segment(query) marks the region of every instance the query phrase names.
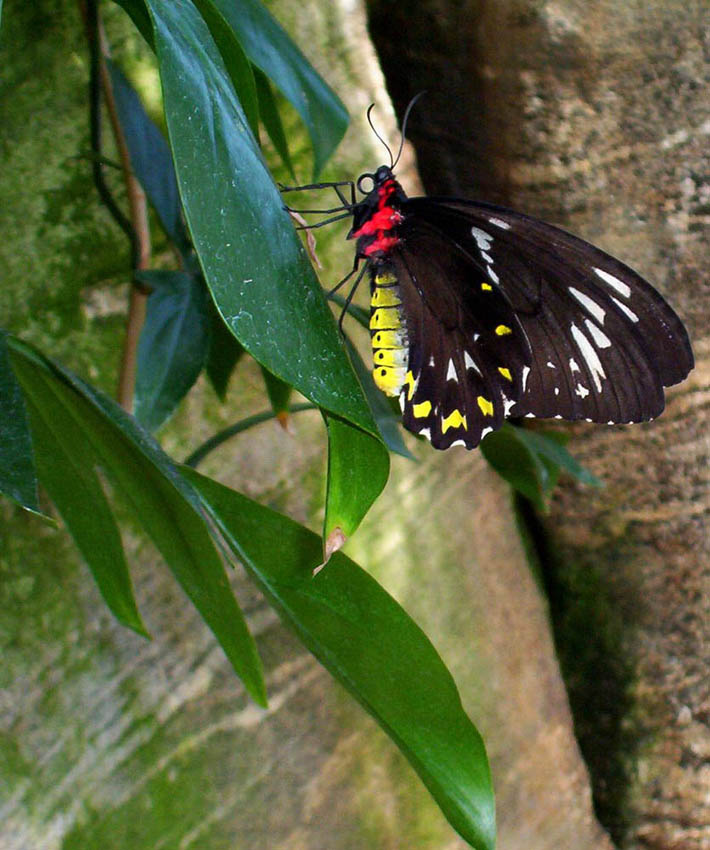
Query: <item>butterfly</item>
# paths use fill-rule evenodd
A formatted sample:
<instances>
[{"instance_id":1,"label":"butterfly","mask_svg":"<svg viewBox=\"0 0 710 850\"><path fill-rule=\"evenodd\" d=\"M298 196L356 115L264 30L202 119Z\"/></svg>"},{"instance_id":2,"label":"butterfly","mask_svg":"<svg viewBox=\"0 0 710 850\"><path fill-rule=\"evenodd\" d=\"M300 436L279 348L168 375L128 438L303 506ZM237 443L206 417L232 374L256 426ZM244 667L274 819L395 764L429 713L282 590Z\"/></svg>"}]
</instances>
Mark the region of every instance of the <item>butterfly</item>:
<instances>
[{"instance_id":1,"label":"butterfly","mask_svg":"<svg viewBox=\"0 0 710 850\"><path fill-rule=\"evenodd\" d=\"M349 238L357 240L354 267L335 290L360 271L346 302L346 309L364 273L370 275L370 328L374 382L386 395L398 397L405 427L441 450L457 445L471 449L509 417L539 417L613 424L647 421L659 415L665 406L664 388L681 382L695 365L688 335L679 317L653 287L627 265L570 233L527 215L487 203L447 197L408 197L394 175L397 158L352 182L312 184L304 188L334 188L342 205L329 210L302 210L337 214L313 227L352 216ZM350 198L341 190L350 187Z\"/></svg>"}]
</instances>

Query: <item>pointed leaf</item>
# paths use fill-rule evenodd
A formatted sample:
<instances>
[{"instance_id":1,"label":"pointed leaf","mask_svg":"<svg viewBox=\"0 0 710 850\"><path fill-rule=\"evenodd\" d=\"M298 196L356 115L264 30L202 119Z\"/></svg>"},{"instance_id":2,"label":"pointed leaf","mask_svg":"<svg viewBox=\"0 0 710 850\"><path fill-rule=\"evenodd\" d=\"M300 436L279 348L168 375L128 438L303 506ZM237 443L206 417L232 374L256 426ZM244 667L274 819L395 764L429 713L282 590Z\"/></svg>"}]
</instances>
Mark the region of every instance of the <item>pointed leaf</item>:
<instances>
[{"instance_id":1,"label":"pointed leaf","mask_svg":"<svg viewBox=\"0 0 710 850\"><path fill-rule=\"evenodd\" d=\"M328 472L324 529L324 538L326 541L337 527L347 538L354 533L372 504L383 490L389 476L389 456L383 444L362 430L341 419L324 413L328 436Z\"/></svg>"},{"instance_id":2,"label":"pointed leaf","mask_svg":"<svg viewBox=\"0 0 710 850\"><path fill-rule=\"evenodd\" d=\"M210 343L210 319L208 298L203 280L199 277L185 272L171 271L147 271L136 273L136 279L153 289L147 301L146 319L140 335L135 393L135 418L147 429L153 431L166 421L197 379L207 359Z\"/></svg>"},{"instance_id":3,"label":"pointed leaf","mask_svg":"<svg viewBox=\"0 0 710 850\"><path fill-rule=\"evenodd\" d=\"M222 317L210 301L210 322L211 326L209 351L206 366L206 373L214 389L220 400L224 401L230 377L244 350L239 342L226 325Z\"/></svg>"},{"instance_id":4,"label":"pointed leaf","mask_svg":"<svg viewBox=\"0 0 710 850\"><path fill-rule=\"evenodd\" d=\"M271 374L265 367L261 367L262 374L273 412L274 412L283 425L282 417L287 414L289 407L289 401L292 394L292 387Z\"/></svg>"},{"instance_id":5,"label":"pointed leaf","mask_svg":"<svg viewBox=\"0 0 710 850\"><path fill-rule=\"evenodd\" d=\"M56 397L52 394L51 389L29 405L38 471L42 484L54 503L91 572L104 600L118 621L142 635L148 636L137 608L120 535L112 512L95 471L97 458L82 428ZM38 390L36 384L27 384L29 398L33 399Z\"/></svg>"},{"instance_id":6,"label":"pointed leaf","mask_svg":"<svg viewBox=\"0 0 710 850\"><path fill-rule=\"evenodd\" d=\"M314 151L314 175L318 174L341 140L347 127L348 115L343 104L318 74L280 25L258 0L207 0L219 9L234 31L250 61L269 77L299 114L309 133Z\"/></svg>"},{"instance_id":7,"label":"pointed leaf","mask_svg":"<svg viewBox=\"0 0 710 850\"><path fill-rule=\"evenodd\" d=\"M288 147L288 143L276 102L268 79L262 71L255 67L253 67L258 99L259 114L262 122L276 151L281 158L284 165L295 180L295 173Z\"/></svg>"},{"instance_id":8,"label":"pointed leaf","mask_svg":"<svg viewBox=\"0 0 710 850\"><path fill-rule=\"evenodd\" d=\"M60 404L80 427L101 465L163 557L178 581L218 640L235 670L254 699L263 706L266 700L260 661L201 512L198 498L154 440L127 414L115 403L60 366L47 360L33 348L15 339L10 339L12 363L25 392L31 395L33 403L46 420L52 416L53 405Z\"/></svg>"},{"instance_id":9,"label":"pointed leaf","mask_svg":"<svg viewBox=\"0 0 710 850\"><path fill-rule=\"evenodd\" d=\"M406 613L367 573L339 551L314 579L311 572L321 559L321 538L295 522L187 468L183 473L195 486L225 538L285 621L321 662L377 720L413 765L453 827L476 849L492 850L495 840L494 804L489 769L481 737L463 710L454 681L430 641Z\"/></svg>"},{"instance_id":10,"label":"pointed leaf","mask_svg":"<svg viewBox=\"0 0 710 850\"><path fill-rule=\"evenodd\" d=\"M516 437L541 458L554 464L581 483L591 486L602 487L603 482L580 464L566 448L564 444L568 438L567 436L556 432L544 432L521 428L516 428Z\"/></svg>"},{"instance_id":11,"label":"pointed leaf","mask_svg":"<svg viewBox=\"0 0 710 850\"><path fill-rule=\"evenodd\" d=\"M544 493L549 474L548 469L538 456L516 437L517 428L506 425L499 430L488 434L481 442L480 449L487 461L512 487L532 502L539 511L544 512L546 508Z\"/></svg>"},{"instance_id":12,"label":"pointed leaf","mask_svg":"<svg viewBox=\"0 0 710 850\"><path fill-rule=\"evenodd\" d=\"M138 95L120 69L111 60L106 60L111 79L118 117L125 137L133 170L158 216L167 235L183 253L189 248L189 240L182 220L180 199L172 160L167 143L159 129L148 115Z\"/></svg>"},{"instance_id":13,"label":"pointed leaf","mask_svg":"<svg viewBox=\"0 0 710 850\"><path fill-rule=\"evenodd\" d=\"M0 491L21 506L31 511L39 513L36 472L33 456L32 440L23 396L9 360L7 346L7 337L5 331L0 331Z\"/></svg>"},{"instance_id":14,"label":"pointed leaf","mask_svg":"<svg viewBox=\"0 0 710 850\"><path fill-rule=\"evenodd\" d=\"M259 117L259 103L254 72L253 68L233 30L228 23L218 5L208 0L194 0L196 6L207 25L219 50L254 136L258 139Z\"/></svg>"},{"instance_id":15,"label":"pointed leaf","mask_svg":"<svg viewBox=\"0 0 710 850\"><path fill-rule=\"evenodd\" d=\"M202 19L188 0L178 3L161 0L148 0L154 27L169 130L185 212L205 276L219 310L243 346L270 371L320 405L376 434L376 428L345 354L323 295L264 163L217 50Z\"/></svg>"}]
</instances>

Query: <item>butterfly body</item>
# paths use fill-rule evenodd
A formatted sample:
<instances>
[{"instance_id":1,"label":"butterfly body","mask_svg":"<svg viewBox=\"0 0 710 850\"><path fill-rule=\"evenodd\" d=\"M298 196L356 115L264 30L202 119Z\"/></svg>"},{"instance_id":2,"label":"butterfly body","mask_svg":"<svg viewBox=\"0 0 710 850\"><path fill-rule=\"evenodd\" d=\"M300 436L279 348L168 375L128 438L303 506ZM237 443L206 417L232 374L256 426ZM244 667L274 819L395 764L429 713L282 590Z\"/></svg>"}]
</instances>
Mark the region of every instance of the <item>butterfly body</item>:
<instances>
[{"instance_id":1,"label":"butterfly body","mask_svg":"<svg viewBox=\"0 0 710 850\"><path fill-rule=\"evenodd\" d=\"M664 407L664 387L681 381L694 365L685 327L662 297L633 270L586 242L541 221L492 205L451 198L408 198L388 166L382 166L371 176L374 185L361 201L350 205L357 259L367 264L371 286L371 332L374 383L386 394L399 397L405 426L440 449L459 444L471 449L509 416L530 416L611 423L645 421L657 416Z\"/></svg>"}]
</instances>

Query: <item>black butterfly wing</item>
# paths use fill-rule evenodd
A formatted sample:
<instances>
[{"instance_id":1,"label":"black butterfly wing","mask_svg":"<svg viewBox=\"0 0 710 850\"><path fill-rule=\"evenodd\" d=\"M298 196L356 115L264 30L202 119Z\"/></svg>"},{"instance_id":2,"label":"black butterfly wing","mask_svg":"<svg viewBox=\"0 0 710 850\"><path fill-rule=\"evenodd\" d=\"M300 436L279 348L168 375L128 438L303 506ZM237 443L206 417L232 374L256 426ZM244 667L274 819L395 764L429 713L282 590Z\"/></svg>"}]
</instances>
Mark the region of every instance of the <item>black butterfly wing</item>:
<instances>
[{"instance_id":1,"label":"black butterfly wing","mask_svg":"<svg viewBox=\"0 0 710 850\"><path fill-rule=\"evenodd\" d=\"M682 381L694 364L686 329L664 299L633 270L586 242L544 222L492 205L449 199L412 198L402 207L406 225L412 221L412 236L404 241L405 260L420 253L418 233L428 232L427 247L437 242L438 253L453 253L481 273L510 306L517 324L514 329L524 336L530 355L523 368L523 390L509 408L509 414L609 422L643 421L658 415L664 407L663 387ZM443 286L458 292L466 286L451 278Z\"/></svg>"},{"instance_id":2,"label":"black butterfly wing","mask_svg":"<svg viewBox=\"0 0 710 850\"><path fill-rule=\"evenodd\" d=\"M491 284L480 261L463 250L453 250L451 239L445 238L425 221L408 219L401 240L388 257L399 284L407 330L409 378L400 396L405 426L413 432L427 437L435 448L444 449L457 443L473 449L488 431L500 427L515 401L522 397L524 369L530 364L531 352L510 305L502 292Z\"/></svg>"}]
</instances>

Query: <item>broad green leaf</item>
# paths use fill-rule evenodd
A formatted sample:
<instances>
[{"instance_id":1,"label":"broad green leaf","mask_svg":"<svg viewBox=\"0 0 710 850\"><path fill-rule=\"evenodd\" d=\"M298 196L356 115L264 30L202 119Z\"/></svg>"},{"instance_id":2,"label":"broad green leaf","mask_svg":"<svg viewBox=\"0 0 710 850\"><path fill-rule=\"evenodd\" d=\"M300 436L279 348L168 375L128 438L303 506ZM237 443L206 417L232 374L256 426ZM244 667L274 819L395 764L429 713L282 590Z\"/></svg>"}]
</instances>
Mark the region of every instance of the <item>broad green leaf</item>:
<instances>
[{"instance_id":1,"label":"broad green leaf","mask_svg":"<svg viewBox=\"0 0 710 850\"><path fill-rule=\"evenodd\" d=\"M341 140L347 127L348 117L344 105L318 74L280 25L258 0L205 0L219 9L232 28L250 61L268 76L297 111L307 128L314 151L314 180Z\"/></svg>"},{"instance_id":2,"label":"broad green leaf","mask_svg":"<svg viewBox=\"0 0 710 850\"><path fill-rule=\"evenodd\" d=\"M196 6L206 23L219 50L254 136L258 140L259 116L260 112L254 70L233 30L228 23L218 5L208 0L193 0Z\"/></svg>"},{"instance_id":3,"label":"broad green leaf","mask_svg":"<svg viewBox=\"0 0 710 850\"><path fill-rule=\"evenodd\" d=\"M260 118L274 146L284 165L295 180L295 173L288 147L288 142L278 109L268 78L258 68L253 67L256 86Z\"/></svg>"},{"instance_id":4,"label":"broad green leaf","mask_svg":"<svg viewBox=\"0 0 710 850\"><path fill-rule=\"evenodd\" d=\"M133 171L158 215L166 234L184 254L189 248L189 240L182 220L180 198L169 148L161 132L148 115L134 89L118 67L108 59L107 66L110 73L118 117L126 140Z\"/></svg>"},{"instance_id":5,"label":"broad green leaf","mask_svg":"<svg viewBox=\"0 0 710 850\"><path fill-rule=\"evenodd\" d=\"M210 345L210 318L208 297L203 280L195 275L178 271L146 271L135 274L137 279L153 290L147 300L146 319L140 335L135 393L135 418L148 430L153 431L166 421L197 379L206 361Z\"/></svg>"},{"instance_id":6,"label":"broad green leaf","mask_svg":"<svg viewBox=\"0 0 710 850\"><path fill-rule=\"evenodd\" d=\"M40 513L38 504L36 472L33 456L33 447L23 395L14 373L8 357L7 338L5 331L0 331L0 491L21 506L33 512Z\"/></svg>"},{"instance_id":7,"label":"broad green leaf","mask_svg":"<svg viewBox=\"0 0 710 850\"><path fill-rule=\"evenodd\" d=\"M226 325L222 317L210 301L210 322L211 326L209 351L206 366L206 373L218 397L223 401L226 397L229 379L244 350L239 342Z\"/></svg>"},{"instance_id":8,"label":"broad green leaf","mask_svg":"<svg viewBox=\"0 0 710 850\"><path fill-rule=\"evenodd\" d=\"M243 346L271 372L321 406L375 434L376 428L344 351L323 295L255 142L217 50L202 19L188 0L178 3L161 0L148 0L155 31L155 38L163 86L166 115L184 208L205 275L219 310Z\"/></svg>"},{"instance_id":9,"label":"broad green leaf","mask_svg":"<svg viewBox=\"0 0 710 850\"><path fill-rule=\"evenodd\" d=\"M410 761L452 825L475 849L492 850L495 840L494 804L488 765L481 737L463 710L454 681L430 641L406 613L366 572L341 553L335 553L326 567L313 578L312 571L321 559L321 538L295 522L187 468L183 473L199 492L224 537L284 620L318 659L376 719Z\"/></svg>"},{"instance_id":10,"label":"broad green leaf","mask_svg":"<svg viewBox=\"0 0 710 850\"><path fill-rule=\"evenodd\" d=\"M10 339L12 362L20 382L45 420L52 415L53 405L58 403L82 430L101 466L156 546L180 584L214 634L252 697L263 706L266 701L261 665L254 644L235 599L221 561L201 512L199 500L152 437L115 403L60 366L47 360L27 344Z\"/></svg>"},{"instance_id":11,"label":"broad green leaf","mask_svg":"<svg viewBox=\"0 0 710 850\"><path fill-rule=\"evenodd\" d=\"M340 529L347 538L353 534L372 504L384 489L389 473L389 456L380 442L367 433L343 420L324 413L328 436L328 469L324 531L324 539L328 541L335 529Z\"/></svg>"},{"instance_id":12,"label":"broad green leaf","mask_svg":"<svg viewBox=\"0 0 710 850\"><path fill-rule=\"evenodd\" d=\"M39 389L37 382L26 382L38 472L41 481L63 519L74 541L89 567L104 600L118 621L142 635L148 636L137 608L119 531L96 472L97 458L83 428L55 395L51 384Z\"/></svg>"}]
</instances>

